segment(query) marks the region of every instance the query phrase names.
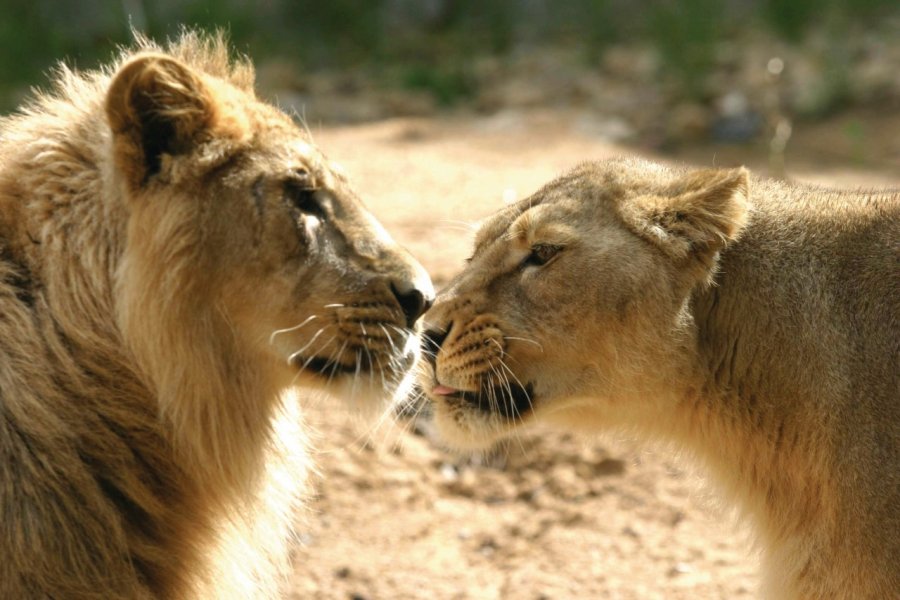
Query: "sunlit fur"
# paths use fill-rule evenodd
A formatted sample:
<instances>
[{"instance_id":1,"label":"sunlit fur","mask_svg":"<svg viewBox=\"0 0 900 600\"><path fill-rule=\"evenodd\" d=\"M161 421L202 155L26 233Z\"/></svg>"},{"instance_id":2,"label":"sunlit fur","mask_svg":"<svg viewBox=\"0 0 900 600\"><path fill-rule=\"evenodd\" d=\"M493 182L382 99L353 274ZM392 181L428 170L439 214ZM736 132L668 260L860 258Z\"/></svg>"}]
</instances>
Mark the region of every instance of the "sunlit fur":
<instances>
[{"instance_id":1,"label":"sunlit fur","mask_svg":"<svg viewBox=\"0 0 900 600\"><path fill-rule=\"evenodd\" d=\"M105 70L79 74L60 68L53 90L0 123L0 598L275 597L287 563L293 514L305 485L307 462L302 417L295 387L342 392L356 405L378 405L404 380L419 345L395 296L397 289L418 289L430 299L430 283L421 267L392 241L293 120L253 97L253 69L244 61L231 62L223 40L186 33L165 49L143 39Z\"/></svg>"},{"instance_id":2,"label":"sunlit fur","mask_svg":"<svg viewBox=\"0 0 900 600\"><path fill-rule=\"evenodd\" d=\"M729 497L756 525L764 560L764 596L774 598L887 598L900 591L900 302L900 195L896 192L840 192L753 178L744 170L677 169L637 160L614 160L583 165L484 222L470 264L441 294L425 318L433 342L421 387L430 391L438 429L450 445L478 449L518 433L520 426L536 420L587 432L621 428L668 442L707 467ZM530 407L510 410L510 384L528 387ZM451 390L477 391L491 384L479 408L472 396L447 393Z\"/></svg>"}]
</instances>

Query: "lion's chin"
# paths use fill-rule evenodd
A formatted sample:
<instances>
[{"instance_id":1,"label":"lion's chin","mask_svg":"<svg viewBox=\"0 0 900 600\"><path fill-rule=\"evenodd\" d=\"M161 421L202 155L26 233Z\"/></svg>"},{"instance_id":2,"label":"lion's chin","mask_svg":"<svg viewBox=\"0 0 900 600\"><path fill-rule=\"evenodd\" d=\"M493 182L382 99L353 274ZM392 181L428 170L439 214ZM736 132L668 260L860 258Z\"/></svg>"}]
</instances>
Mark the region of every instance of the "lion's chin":
<instances>
[{"instance_id":1,"label":"lion's chin","mask_svg":"<svg viewBox=\"0 0 900 600\"><path fill-rule=\"evenodd\" d=\"M351 365L345 365L322 359L307 359L302 363L294 365L294 372L291 378L291 386L310 390L335 400L353 416L368 420L375 419L380 422L380 417L400 404L413 394L416 367L419 357L418 352L411 351L402 355L396 355L386 360L377 359L371 362L362 362ZM379 367L382 362L390 365L385 368Z\"/></svg>"}]
</instances>

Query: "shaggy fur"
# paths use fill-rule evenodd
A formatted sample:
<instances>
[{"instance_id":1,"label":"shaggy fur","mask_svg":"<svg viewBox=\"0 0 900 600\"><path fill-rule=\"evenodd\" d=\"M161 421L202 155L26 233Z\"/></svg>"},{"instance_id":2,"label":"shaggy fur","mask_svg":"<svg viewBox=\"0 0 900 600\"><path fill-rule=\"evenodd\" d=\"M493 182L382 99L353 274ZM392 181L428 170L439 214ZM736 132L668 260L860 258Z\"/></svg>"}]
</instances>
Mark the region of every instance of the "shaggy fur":
<instances>
[{"instance_id":1,"label":"shaggy fur","mask_svg":"<svg viewBox=\"0 0 900 600\"><path fill-rule=\"evenodd\" d=\"M61 68L56 89L0 123L0 598L158 598L275 596L290 544L290 525L307 470L302 421L292 385L350 392L355 400L390 394L414 361L412 323L430 299L430 283L419 265L395 245L291 119L254 98L251 65L229 60L224 42L187 33L165 50L144 39L104 71L78 74Z\"/></svg>"},{"instance_id":2,"label":"shaggy fur","mask_svg":"<svg viewBox=\"0 0 900 600\"><path fill-rule=\"evenodd\" d=\"M888 598L900 591L900 319L900 195L896 192L840 192L751 178L745 170L678 170L632 159L584 165L487 221L478 234L474 257L427 314L433 369L422 378L422 386L431 392L438 427L448 442L461 447L484 447L535 419L593 432L620 426L670 442L707 466L731 498L755 523L764 552L765 596L775 598Z\"/></svg>"}]
</instances>

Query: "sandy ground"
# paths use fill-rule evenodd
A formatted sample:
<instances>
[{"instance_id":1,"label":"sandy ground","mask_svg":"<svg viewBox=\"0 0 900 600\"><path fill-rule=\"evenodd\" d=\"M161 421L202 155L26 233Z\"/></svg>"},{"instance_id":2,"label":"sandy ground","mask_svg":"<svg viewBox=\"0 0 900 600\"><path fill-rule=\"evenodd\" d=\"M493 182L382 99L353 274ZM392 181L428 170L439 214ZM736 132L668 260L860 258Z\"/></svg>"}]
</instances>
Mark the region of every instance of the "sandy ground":
<instances>
[{"instance_id":1,"label":"sandy ground","mask_svg":"<svg viewBox=\"0 0 900 600\"><path fill-rule=\"evenodd\" d=\"M395 434L389 443L371 424L355 424L336 400L319 400L306 409L315 431L315 458L319 471L309 512L299 527L303 543L295 556L290 598L381 600L393 599L756 598L757 559L747 527L716 504L715 492L668 451L615 435L597 439L576 438L556 431L534 430L487 457L461 457L442 451L427 433L427 423ZM550 113L508 114L483 119L401 120L347 128L312 128L317 143L346 169L370 208L394 235L422 261L439 287L461 266L472 239L472 224L513 198L525 197L545 182L582 160L639 152L591 135L577 115ZM789 164L791 176L815 182L870 186L895 185L900 181L900 147L880 149L865 169L829 152L841 145L813 129L795 142L806 160ZM677 158L704 165L766 167L765 149L712 147L683 151Z\"/></svg>"}]
</instances>

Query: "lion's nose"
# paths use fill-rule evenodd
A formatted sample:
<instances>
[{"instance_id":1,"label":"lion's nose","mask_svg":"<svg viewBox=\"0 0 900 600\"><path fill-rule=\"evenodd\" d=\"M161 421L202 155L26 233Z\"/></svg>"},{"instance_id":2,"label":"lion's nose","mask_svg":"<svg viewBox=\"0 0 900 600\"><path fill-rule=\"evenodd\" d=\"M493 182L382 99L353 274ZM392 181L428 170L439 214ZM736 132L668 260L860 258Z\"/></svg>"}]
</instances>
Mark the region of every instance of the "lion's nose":
<instances>
[{"instance_id":1,"label":"lion's nose","mask_svg":"<svg viewBox=\"0 0 900 600\"><path fill-rule=\"evenodd\" d=\"M422 348L423 354L428 363L435 365L437 355L445 339L446 339L452 323L448 326L446 331L432 330L426 331L422 336Z\"/></svg>"},{"instance_id":2,"label":"lion's nose","mask_svg":"<svg viewBox=\"0 0 900 600\"><path fill-rule=\"evenodd\" d=\"M434 300L434 295L433 291L420 289L413 285L399 285L396 283L391 283L391 289L401 308L405 316L407 327L412 328L420 316L430 308Z\"/></svg>"},{"instance_id":3,"label":"lion's nose","mask_svg":"<svg viewBox=\"0 0 900 600\"><path fill-rule=\"evenodd\" d=\"M430 277L424 267L407 254L408 261L389 278L390 288L397 301L406 319L406 324L408 328L412 329L415 323L432 305L435 299L435 291Z\"/></svg>"}]
</instances>

